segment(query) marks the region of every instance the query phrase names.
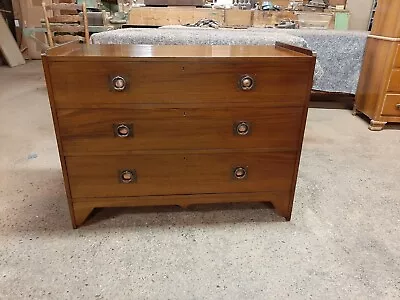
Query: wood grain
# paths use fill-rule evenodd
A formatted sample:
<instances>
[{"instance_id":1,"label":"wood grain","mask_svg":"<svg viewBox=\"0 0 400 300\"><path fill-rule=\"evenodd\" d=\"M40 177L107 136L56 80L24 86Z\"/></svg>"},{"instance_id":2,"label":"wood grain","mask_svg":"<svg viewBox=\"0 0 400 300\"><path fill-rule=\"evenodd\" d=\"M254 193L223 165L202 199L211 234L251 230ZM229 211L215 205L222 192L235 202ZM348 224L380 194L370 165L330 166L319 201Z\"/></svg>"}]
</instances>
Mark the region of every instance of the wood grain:
<instances>
[{"instance_id":1,"label":"wood grain","mask_svg":"<svg viewBox=\"0 0 400 300\"><path fill-rule=\"evenodd\" d=\"M154 63L150 62L144 63L116 63L58 62L51 65L56 104L58 108L90 107L95 104L158 103L207 103L214 102L227 103L238 102L244 105L250 105L254 102L264 102L269 101L275 103L273 96L280 95L290 98L298 106L303 106L306 100L307 90L303 82L310 75L309 62L303 61L295 63L289 63L284 60L274 62L266 60L265 64L243 63L205 63L201 64L165 62ZM127 90L120 92L115 92L110 86L111 79L117 75L124 77L128 84ZM255 88L250 91L243 91L238 86L240 78L247 74L255 79ZM77 89L77 85L82 87Z\"/></svg>"},{"instance_id":2,"label":"wood grain","mask_svg":"<svg viewBox=\"0 0 400 300\"><path fill-rule=\"evenodd\" d=\"M152 149L214 149L261 148L284 148L292 150L297 150L299 137L298 133L302 119L303 108L271 108L267 110L247 107L246 108L214 109L143 109L139 110L107 109L64 109L58 110L58 118L65 155L72 155L76 153L85 153L89 155L94 152L130 151ZM115 137L113 124L133 124L133 134L128 137ZM234 124L244 120L250 124L250 130L247 136L236 135L234 131Z\"/></svg>"},{"instance_id":3,"label":"wood grain","mask_svg":"<svg viewBox=\"0 0 400 300\"><path fill-rule=\"evenodd\" d=\"M297 47L231 47L197 46L193 47L155 46L84 46L73 43L51 49L43 59L65 183L74 227L81 225L95 207L120 206L164 205L176 204L185 207L191 204L202 203L252 201L272 202L279 214L290 220L308 104L313 77L315 57ZM128 84L126 91L117 92L110 88L110 79L117 75L123 76ZM235 136L233 124L246 120L251 128L250 136ZM255 78L255 88L250 91L242 91L237 83L244 74ZM132 136L126 138L114 137L115 125L126 123L133 131ZM125 169L137 175L131 183L121 183L121 173ZM241 166L248 172L245 180L233 177L233 169Z\"/></svg>"},{"instance_id":4,"label":"wood grain","mask_svg":"<svg viewBox=\"0 0 400 300\"><path fill-rule=\"evenodd\" d=\"M386 0L379 0L376 12L374 18L373 28L371 33L374 35L379 35L381 36L399 38L400 36L400 22L399 17L400 5L400 1Z\"/></svg>"},{"instance_id":5,"label":"wood grain","mask_svg":"<svg viewBox=\"0 0 400 300\"><path fill-rule=\"evenodd\" d=\"M161 59L165 61L169 58L169 60L174 62L183 61L198 61L200 59L210 62L250 62L265 61L267 57L271 61L275 61L285 58L286 62L306 61L310 62L313 58L304 54L305 53L291 51L280 47L249 45L244 46L234 45L133 45L120 44L106 45L88 45L70 44L47 50L47 55L51 61L117 61L121 60L126 61L158 61Z\"/></svg>"},{"instance_id":6,"label":"wood grain","mask_svg":"<svg viewBox=\"0 0 400 300\"><path fill-rule=\"evenodd\" d=\"M76 198L89 197L105 197L157 195L207 193L274 191L290 191L295 164L296 152L266 153L247 153L243 154L239 151L210 154L176 154L156 155L112 156L73 157L66 157L68 171L71 187L72 197ZM136 170L138 179L136 183L124 184L119 181L119 170ZM239 166L248 167L248 179L233 180L232 168Z\"/></svg>"},{"instance_id":7,"label":"wood grain","mask_svg":"<svg viewBox=\"0 0 400 300\"><path fill-rule=\"evenodd\" d=\"M389 116L395 116L400 117L400 95L398 94L388 94L387 96L386 94L385 101L383 107L382 115Z\"/></svg>"},{"instance_id":8,"label":"wood grain","mask_svg":"<svg viewBox=\"0 0 400 300\"><path fill-rule=\"evenodd\" d=\"M66 193L68 201L69 210L71 218L72 225L75 229L77 227L77 223L75 217L74 211L72 205L72 200L69 180L68 173L62 146L61 137L59 130L59 126L58 121L56 107L54 101L54 97L52 83L52 78L50 74L49 67L48 59L46 55L42 55L42 60L45 77L48 93L52 116L53 123L55 132L61 166L64 182L64 186Z\"/></svg>"},{"instance_id":9,"label":"wood grain","mask_svg":"<svg viewBox=\"0 0 400 300\"><path fill-rule=\"evenodd\" d=\"M388 92L399 92L400 94L400 69L394 69L391 74L389 81L388 90Z\"/></svg>"},{"instance_id":10,"label":"wood grain","mask_svg":"<svg viewBox=\"0 0 400 300\"><path fill-rule=\"evenodd\" d=\"M356 96L356 103L354 107L354 114L360 112L366 115L371 119L369 129L375 131L381 131L387 122L400 122L400 118L393 106L397 97L394 95L387 95L387 93L392 94L400 93L400 52L400 43L395 39L400 38L400 24L398 16L398 12L400 9L400 1L379 0L372 30L372 36L368 38L361 74Z\"/></svg>"},{"instance_id":11,"label":"wood grain","mask_svg":"<svg viewBox=\"0 0 400 300\"><path fill-rule=\"evenodd\" d=\"M82 17L78 15L60 15L58 16L53 16L48 18L49 22L52 23L78 23L82 22Z\"/></svg>"},{"instance_id":12,"label":"wood grain","mask_svg":"<svg viewBox=\"0 0 400 300\"><path fill-rule=\"evenodd\" d=\"M371 119L378 121L380 117L381 109L388 85L390 75L392 71L392 65L394 54L392 53L395 46L393 42L368 38L365 53L364 59L357 91L356 96L356 109L366 115Z\"/></svg>"},{"instance_id":13,"label":"wood grain","mask_svg":"<svg viewBox=\"0 0 400 300\"><path fill-rule=\"evenodd\" d=\"M400 68L400 44L398 44L396 52L396 54L394 66L396 68Z\"/></svg>"}]
</instances>

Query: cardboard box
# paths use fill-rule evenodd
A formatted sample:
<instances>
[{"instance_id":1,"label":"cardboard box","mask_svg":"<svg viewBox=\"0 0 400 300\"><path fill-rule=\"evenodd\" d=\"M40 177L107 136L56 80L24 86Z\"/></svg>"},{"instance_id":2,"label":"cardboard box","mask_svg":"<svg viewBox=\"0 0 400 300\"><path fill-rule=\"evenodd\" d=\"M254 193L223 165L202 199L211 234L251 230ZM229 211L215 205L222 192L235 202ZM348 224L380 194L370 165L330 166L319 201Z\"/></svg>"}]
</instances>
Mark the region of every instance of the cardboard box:
<instances>
[{"instance_id":1,"label":"cardboard box","mask_svg":"<svg viewBox=\"0 0 400 300\"><path fill-rule=\"evenodd\" d=\"M224 10L210 9L206 8L184 7L139 7L131 9L129 16L128 24L132 25L149 26L181 25L191 24L205 18L212 19L223 25L224 19Z\"/></svg>"},{"instance_id":2,"label":"cardboard box","mask_svg":"<svg viewBox=\"0 0 400 300\"><path fill-rule=\"evenodd\" d=\"M144 4L147 6L203 6L204 4L204 0L144 0Z\"/></svg>"},{"instance_id":3,"label":"cardboard box","mask_svg":"<svg viewBox=\"0 0 400 300\"><path fill-rule=\"evenodd\" d=\"M241 28L247 28L252 26L252 21L253 11L249 10L229 9L225 11L225 18L224 27Z\"/></svg>"},{"instance_id":4,"label":"cardboard box","mask_svg":"<svg viewBox=\"0 0 400 300\"><path fill-rule=\"evenodd\" d=\"M41 21L44 18L42 4L42 0L27 0L25 1L20 1L20 7L22 15L20 24L21 28L33 28L42 26ZM28 54L29 58L34 59L41 59L41 53L47 48L42 44L46 44L47 42L45 34L40 32L34 34L34 37L41 42L26 36L23 37L23 43L27 46L28 50ZM51 0L43 0L47 4L51 4Z\"/></svg>"},{"instance_id":5,"label":"cardboard box","mask_svg":"<svg viewBox=\"0 0 400 300\"><path fill-rule=\"evenodd\" d=\"M340 5L346 5L347 0L330 0L329 3L329 5L333 6Z\"/></svg>"}]
</instances>

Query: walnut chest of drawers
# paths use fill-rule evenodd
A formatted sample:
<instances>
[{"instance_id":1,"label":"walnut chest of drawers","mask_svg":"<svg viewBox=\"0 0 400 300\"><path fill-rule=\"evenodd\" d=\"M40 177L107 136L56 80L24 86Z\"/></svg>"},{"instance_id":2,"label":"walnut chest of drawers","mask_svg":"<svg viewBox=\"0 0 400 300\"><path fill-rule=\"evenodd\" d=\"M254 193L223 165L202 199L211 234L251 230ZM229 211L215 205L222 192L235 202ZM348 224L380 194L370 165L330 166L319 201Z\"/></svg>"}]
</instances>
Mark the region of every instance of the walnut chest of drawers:
<instances>
[{"instance_id":1,"label":"walnut chest of drawers","mask_svg":"<svg viewBox=\"0 0 400 300\"><path fill-rule=\"evenodd\" d=\"M226 202L271 202L280 216L290 219L315 62L315 58L309 50L278 43L274 46L160 46L138 45L92 45L70 44L50 49L43 57L43 62L57 140L73 226L81 225L94 208L120 206L178 205L185 207L191 204Z\"/></svg>"}]
</instances>

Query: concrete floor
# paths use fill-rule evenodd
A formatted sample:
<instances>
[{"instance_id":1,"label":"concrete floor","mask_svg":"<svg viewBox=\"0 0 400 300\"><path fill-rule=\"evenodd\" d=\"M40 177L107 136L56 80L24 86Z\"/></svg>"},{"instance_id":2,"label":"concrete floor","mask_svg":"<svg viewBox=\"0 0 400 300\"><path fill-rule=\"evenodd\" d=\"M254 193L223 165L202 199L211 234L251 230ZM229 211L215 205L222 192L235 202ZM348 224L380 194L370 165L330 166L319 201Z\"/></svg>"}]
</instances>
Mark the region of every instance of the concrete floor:
<instances>
[{"instance_id":1,"label":"concrete floor","mask_svg":"<svg viewBox=\"0 0 400 300\"><path fill-rule=\"evenodd\" d=\"M293 213L292 222L286 222L263 204L202 206L185 211L178 208L106 209L98 211L86 226L74 231L71 227L46 91L40 61L15 68L0 67L0 295L0 299L280 299L400 299L400 130L394 128L379 132L369 132L365 121L346 110L310 109Z\"/></svg>"}]
</instances>

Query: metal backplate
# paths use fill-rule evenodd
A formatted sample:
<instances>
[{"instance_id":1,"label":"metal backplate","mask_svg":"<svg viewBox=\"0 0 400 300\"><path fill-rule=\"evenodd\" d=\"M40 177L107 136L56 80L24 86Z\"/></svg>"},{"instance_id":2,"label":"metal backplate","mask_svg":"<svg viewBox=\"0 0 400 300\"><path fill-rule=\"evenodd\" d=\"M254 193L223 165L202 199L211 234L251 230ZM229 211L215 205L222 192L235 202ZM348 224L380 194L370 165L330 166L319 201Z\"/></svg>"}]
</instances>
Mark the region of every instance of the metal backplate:
<instances>
[{"instance_id":1,"label":"metal backplate","mask_svg":"<svg viewBox=\"0 0 400 300\"><path fill-rule=\"evenodd\" d=\"M134 135L134 128L132 123L128 124L129 123L122 123L118 124L113 124L113 129L114 135L115 137L126 138L132 138ZM129 131L128 135L124 136L121 136L118 131L118 130L120 126L126 126L129 130Z\"/></svg>"}]
</instances>

